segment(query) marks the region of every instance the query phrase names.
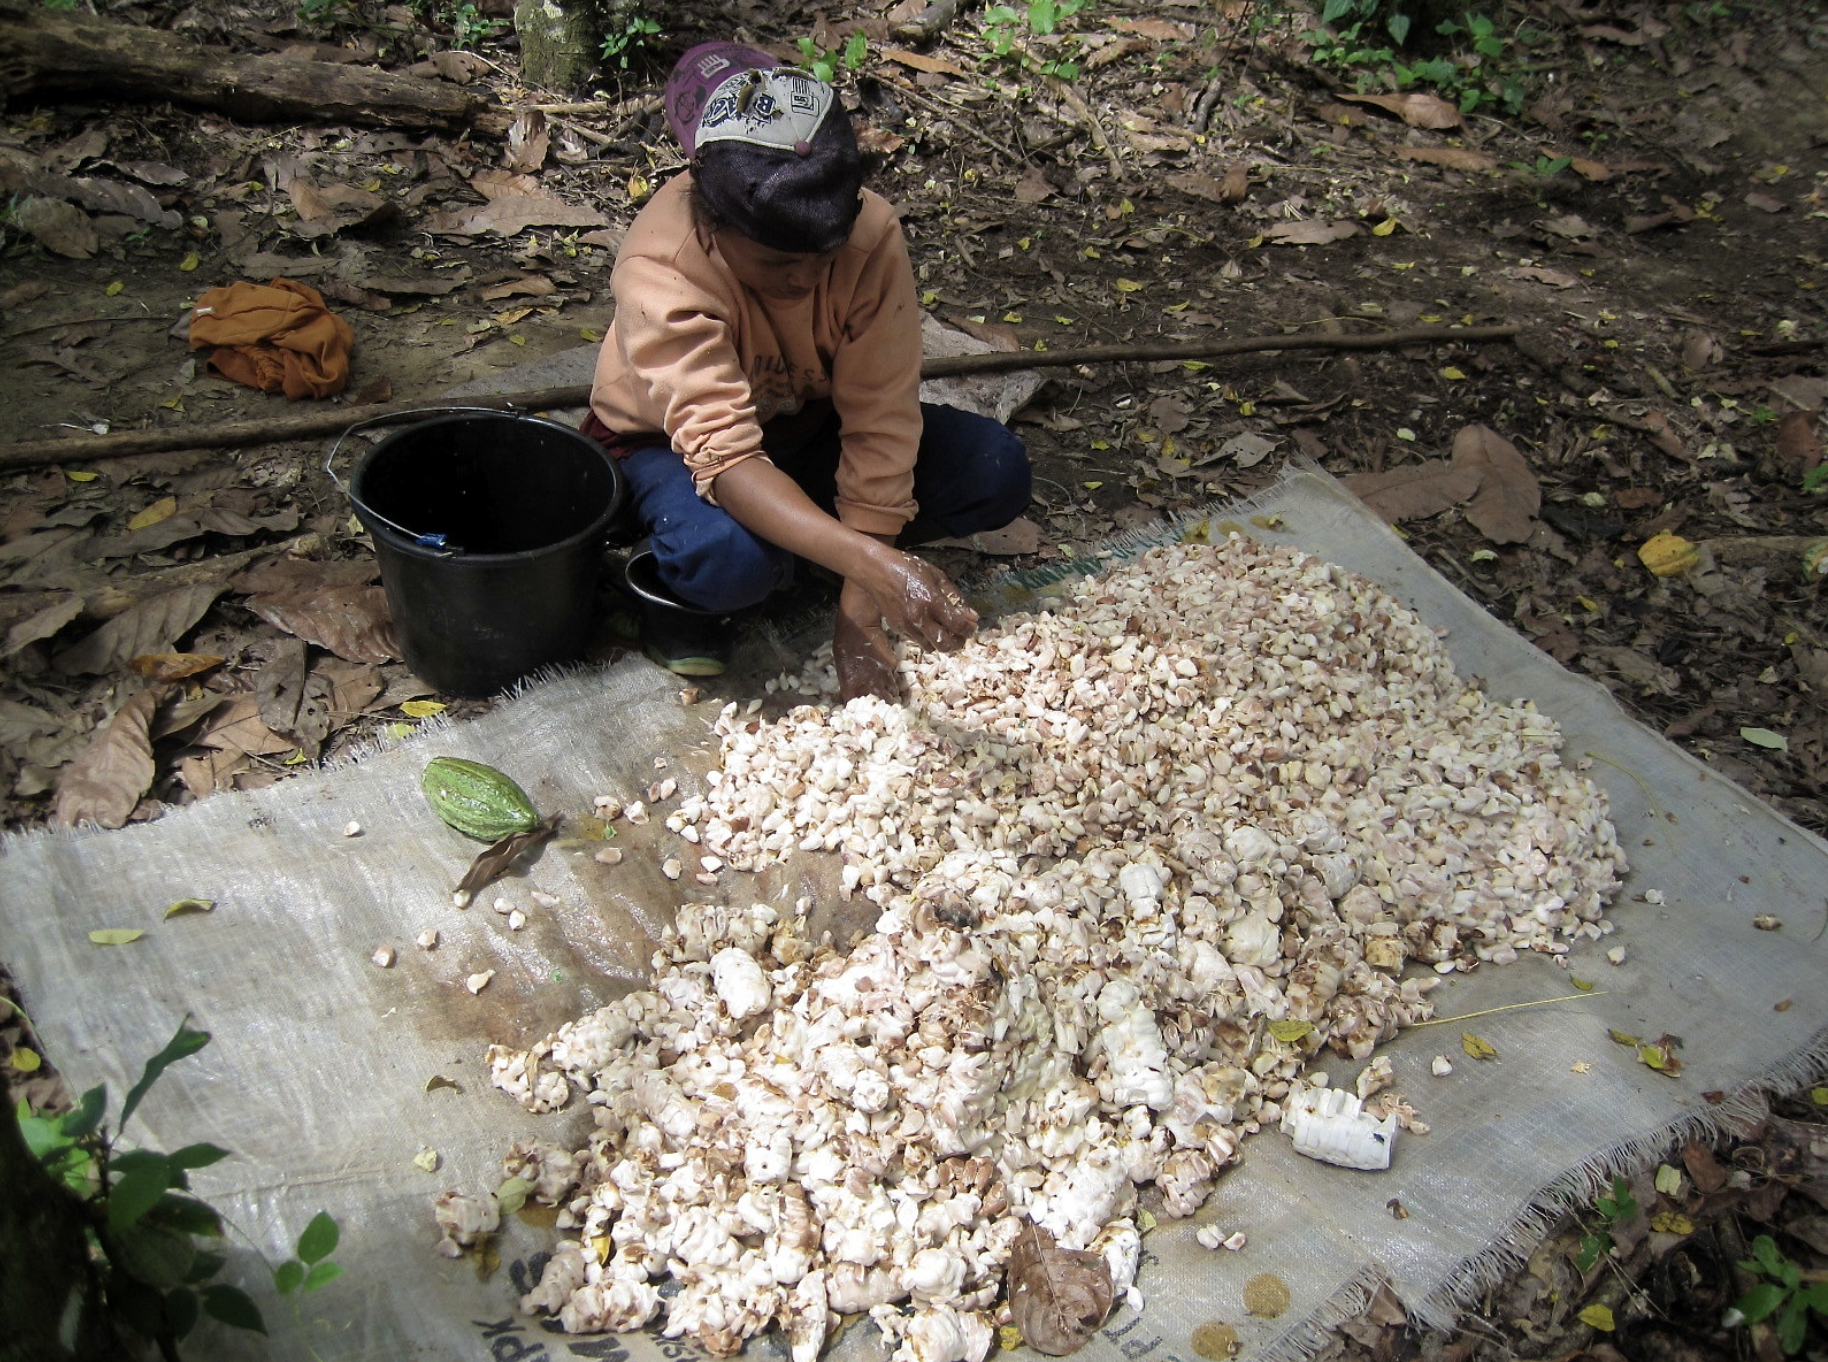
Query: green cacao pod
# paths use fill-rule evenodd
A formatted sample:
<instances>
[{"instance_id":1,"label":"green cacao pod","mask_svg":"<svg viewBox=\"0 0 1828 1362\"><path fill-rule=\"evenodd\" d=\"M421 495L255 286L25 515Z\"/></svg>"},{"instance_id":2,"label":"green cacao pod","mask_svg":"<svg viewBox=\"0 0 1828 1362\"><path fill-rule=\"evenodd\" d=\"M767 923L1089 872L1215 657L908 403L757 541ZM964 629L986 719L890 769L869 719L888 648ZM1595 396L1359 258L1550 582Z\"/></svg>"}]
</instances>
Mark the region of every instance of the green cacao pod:
<instances>
[{"instance_id":1,"label":"green cacao pod","mask_svg":"<svg viewBox=\"0 0 1828 1362\"><path fill-rule=\"evenodd\" d=\"M439 756L427 763L420 786L429 804L445 823L471 838L493 843L512 834L531 831L541 823L538 813L526 792L504 773L488 765L454 757Z\"/></svg>"}]
</instances>

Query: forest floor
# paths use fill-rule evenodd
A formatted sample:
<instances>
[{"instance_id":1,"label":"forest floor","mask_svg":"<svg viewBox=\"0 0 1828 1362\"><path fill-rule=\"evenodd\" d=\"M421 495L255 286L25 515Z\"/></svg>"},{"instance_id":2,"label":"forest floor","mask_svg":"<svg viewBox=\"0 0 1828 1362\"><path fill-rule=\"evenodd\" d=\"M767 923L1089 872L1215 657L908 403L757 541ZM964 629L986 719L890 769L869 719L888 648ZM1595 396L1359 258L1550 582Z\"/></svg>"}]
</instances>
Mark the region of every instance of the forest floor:
<instances>
[{"instance_id":1,"label":"forest floor","mask_svg":"<svg viewBox=\"0 0 1828 1362\"><path fill-rule=\"evenodd\" d=\"M185 338L188 310L209 287L286 276L319 290L356 338L343 406L436 398L601 339L615 244L643 198L681 164L654 103L670 57L694 41L737 35L790 55L803 34L834 53L860 29L869 55L840 76L883 193L900 207L928 312L997 346L1036 352L1289 334L1373 335L1412 327L1516 325L1515 340L1057 367L1016 421L1037 466L1031 534L986 545L1015 569L1051 566L1191 508L1264 488L1292 457L1312 458L1384 512L1432 566L1559 661L1608 685L1632 715L1809 830L1828 833L1828 614L1812 544L1828 534L1821 441L1828 384L1828 23L1820 5L1537 4L1520 108L1459 111L1431 95L1374 93L1316 65L1287 15L1258 32L1249 3L1089 5L1062 35L1021 34L1033 62L1078 61L1070 83L994 58L975 13L921 42L897 32L917 3L838 25L784 7L675 12L649 55L588 91L526 90L507 36L458 53L449 30L396 6L368 22L305 26L286 4L110 5L104 14L278 60L361 61L470 83L514 117L506 136L233 121L219 112L102 100L10 108L0 130L0 356L14 441L279 417L302 406L215 378ZM460 719L485 703L440 696L396 660L368 540L324 467L328 439L0 469L0 813L14 830L82 816L114 825L369 745L436 712ZM1571 1219L1460 1333L1429 1334L1386 1301L1337 1336L1350 1357L1674 1359L1779 1354L1770 1330L1723 1329L1722 1313L1754 1280L1739 1264L1762 1232L1807 1270L1828 1266L1828 1155L1819 1090L1779 1098L1770 1120L1672 1156L1672 1175L1633 1184L1640 1213L1612 1226L1617 1249L1582 1273L1573 1262L1599 1214ZM947 547L934 556L960 574L983 568L983 553Z\"/></svg>"}]
</instances>

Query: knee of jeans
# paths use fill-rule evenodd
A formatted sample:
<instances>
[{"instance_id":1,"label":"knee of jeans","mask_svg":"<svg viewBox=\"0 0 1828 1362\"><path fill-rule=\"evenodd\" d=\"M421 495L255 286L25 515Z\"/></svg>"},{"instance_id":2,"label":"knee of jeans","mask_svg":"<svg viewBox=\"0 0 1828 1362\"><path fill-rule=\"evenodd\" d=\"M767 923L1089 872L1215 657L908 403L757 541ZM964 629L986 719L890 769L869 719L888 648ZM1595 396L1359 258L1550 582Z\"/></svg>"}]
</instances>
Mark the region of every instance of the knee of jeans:
<instances>
[{"instance_id":1,"label":"knee of jeans","mask_svg":"<svg viewBox=\"0 0 1828 1362\"><path fill-rule=\"evenodd\" d=\"M791 555L761 541L732 523L732 533L718 536L712 541L700 543L688 561L676 563L670 585L681 600L703 611L731 612L757 605L785 581L791 570Z\"/></svg>"},{"instance_id":2,"label":"knee of jeans","mask_svg":"<svg viewBox=\"0 0 1828 1362\"><path fill-rule=\"evenodd\" d=\"M1000 526L1016 519L1029 507L1032 496L1032 468L1023 442L1006 428L1001 438L995 441L987 453L984 469L984 498L988 518L993 525Z\"/></svg>"}]
</instances>

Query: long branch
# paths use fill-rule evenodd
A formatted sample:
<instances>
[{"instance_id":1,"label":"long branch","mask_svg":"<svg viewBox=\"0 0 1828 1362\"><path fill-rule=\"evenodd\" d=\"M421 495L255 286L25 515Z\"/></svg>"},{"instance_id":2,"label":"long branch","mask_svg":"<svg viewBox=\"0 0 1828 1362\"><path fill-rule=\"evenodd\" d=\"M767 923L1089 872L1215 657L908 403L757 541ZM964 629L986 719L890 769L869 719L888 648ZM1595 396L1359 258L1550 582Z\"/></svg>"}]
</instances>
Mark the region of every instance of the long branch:
<instances>
[{"instance_id":1,"label":"long branch","mask_svg":"<svg viewBox=\"0 0 1828 1362\"><path fill-rule=\"evenodd\" d=\"M340 433L358 422L389 423L449 407L481 407L497 410L535 411L584 405L589 399L589 385L567 385L481 397L400 402L262 418L197 427L123 431L101 436L22 442L0 446L0 471L63 462L84 462L178 450L247 446ZM1345 335L1282 335L1161 344L1117 344L1056 351L1002 351L926 359L921 370L923 379L1107 363L1205 359L1236 354L1301 350L1381 350L1436 343L1470 343L1510 339L1520 331L1515 323L1477 327L1426 327L1387 332Z\"/></svg>"}]
</instances>

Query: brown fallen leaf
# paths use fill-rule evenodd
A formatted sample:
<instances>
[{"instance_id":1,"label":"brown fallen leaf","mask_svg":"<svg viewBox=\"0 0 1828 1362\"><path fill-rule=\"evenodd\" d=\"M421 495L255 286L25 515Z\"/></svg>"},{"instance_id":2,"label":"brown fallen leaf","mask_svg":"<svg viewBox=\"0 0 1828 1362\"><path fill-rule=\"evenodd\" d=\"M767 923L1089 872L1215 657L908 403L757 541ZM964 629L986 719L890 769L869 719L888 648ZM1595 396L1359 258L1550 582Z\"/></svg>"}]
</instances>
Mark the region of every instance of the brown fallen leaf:
<instances>
[{"instance_id":1,"label":"brown fallen leaf","mask_svg":"<svg viewBox=\"0 0 1828 1362\"><path fill-rule=\"evenodd\" d=\"M196 744L238 757L272 756L288 753L296 746L292 740L272 732L260 717L257 699L249 694L236 697L216 711L205 729L196 739Z\"/></svg>"},{"instance_id":2,"label":"brown fallen leaf","mask_svg":"<svg viewBox=\"0 0 1828 1362\"><path fill-rule=\"evenodd\" d=\"M964 548L995 556L1015 556L1035 553L1039 550L1042 540L1041 528L1034 522L1024 516L997 530L981 532L968 537L934 541L934 546Z\"/></svg>"},{"instance_id":3,"label":"brown fallen leaf","mask_svg":"<svg viewBox=\"0 0 1828 1362\"><path fill-rule=\"evenodd\" d=\"M53 664L66 675L106 673L126 666L133 657L145 654L175 651L174 644L197 623L223 589L222 584L213 582L181 587L152 598L122 613L67 649L55 655Z\"/></svg>"},{"instance_id":4,"label":"brown fallen leaf","mask_svg":"<svg viewBox=\"0 0 1828 1362\"><path fill-rule=\"evenodd\" d=\"M1820 415L1819 411L1791 411L1779 419L1775 440L1777 453L1794 472L1806 472L1818 466L1823 456L1823 444L1815 432L1815 424Z\"/></svg>"},{"instance_id":5,"label":"brown fallen leaf","mask_svg":"<svg viewBox=\"0 0 1828 1362\"><path fill-rule=\"evenodd\" d=\"M144 690L129 698L93 736L83 754L64 771L58 780L52 818L55 824L69 828L85 822L107 829L122 828L152 784L155 770L148 727L164 690L163 685Z\"/></svg>"},{"instance_id":6,"label":"brown fallen leaf","mask_svg":"<svg viewBox=\"0 0 1828 1362\"><path fill-rule=\"evenodd\" d=\"M1494 157L1467 148L1447 147L1403 147L1393 148L1394 154L1403 159L1442 166L1446 168L1478 173L1494 171L1499 167Z\"/></svg>"},{"instance_id":7,"label":"brown fallen leaf","mask_svg":"<svg viewBox=\"0 0 1828 1362\"><path fill-rule=\"evenodd\" d=\"M950 61L899 48L886 48L879 53L881 58L923 73L947 75L961 78L967 76L967 71Z\"/></svg>"},{"instance_id":8,"label":"brown fallen leaf","mask_svg":"<svg viewBox=\"0 0 1828 1362\"><path fill-rule=\"evenodd\" d=\"M293 739L305 757L315 759L331 727L332 683L324 676L307 673L305 642L296 638L286 638L273 641L271 658L256 676L254 693L261 720L274 733Z\"/></svg>"},{"instance_id":9,"label":"brown fallen leaf","mask_svg":"<svg viewBox=\"0 0 1828 1362\"><path fill-rule=\"evenodd\" d=\"M1060 1249L1050 1231L1029 1221L1018 1238L1007 1261L1007 1293L1011 1317L1027 1345L1048 1356L1065 1356L1083 1347L1108 1315L1115 1297L1109 1265L1103 1255L1087 1251Z\"/></svg>"},{"instance_id":10,"label":"brown fallen leaf","mask_svg":"<svg viewBox=\"0 0 1828 1362\"><path fill-rule=\"evenodd\" d=\"M1484 475L1482 470L1454 465L1445 460L1436 459L1375 473L1348 474L1341 482L1369 507L1389 523L1434 516L1471 498L1477 491Z\"/></svg>"},{"instance_id":11,"label":"brown fallen leaf","mask_svg":"<svg viewBox=\"0 0 1828 1362\"><path fill-rule=\"evenodd\" d=\"M31 644L53 636L67 624L79 616L84 608L84 602L81 596L70 594L11 626L0 644L0 659L9 658Z\"/></svg>"},{"instance_id":12,"label":"brown fallen leaf","mask_svg":"<svg viewBox=\"0 0 1828 1362\"><path fill-rule=\"evenodd\" d=\"M482 289L479 295L483 300L494 301L517 296L549 296L557 292L557 287L552 280L542 275L524 274Z\"/></svg>"},{"instance_id":13,"label":"brown fallen leaf","mask_svg":"<svg viewBox=\"0 0 1828 1362\"><path fill-rule=\"evenodd\" d=\"M247 595L280 594L372 583L379 579L378 561L370 556L345 560L323 561L279 556L250 567L229 580L229 590Z\"/></svg>"},{"instance_id":14,"label":"brown fallen leaf","mask_svg":"<svg viewBox=\"0 0 1828 1362\"><path fill-rule=\"evenodd\" d=\"M1052 197L1056 191L1054 186L1038 168L1031 168L1013 188L1012 195L1017 203L1027 206L1031 206Z\"/></svg>"},{"instance_id":15,"label":"brown fallen leaf","mask_svg":"<svg viewBox=\"0 0 1828 1362\"><path fill-rule=\"evenodd\" d=\"M1541 508L1541 489L1534 470L1513 445L1486 426L1474 425L1463 428L1455 437L1452 460L1456 466L1483 470L1479 486L1468 506L1465 518L1495 544L1526 543L1535 532L1537 516Z\"/></svg>"},{"instance_id":16,"label":"brown fallen leaf","mask_svg":"<svg viewBox=\"0 0 1828 1362\"><path fill-rule=\"evenodd\" d=\"M550 150L550 135L545 114L537 110L524 110L516 118L508 130L503 156L503 165L508 169L519 172L536 172L543 166Z\"/></svg>"},{"instance_id":17,"label":"brown fallen leaf","mask_svg":"<svg viewBox=\"0 0 1828 1362\"><path fill-rule=\"evenodd\" d=\"M1270 225L1262 231L1262 238L1266 243L1282 245L1324 245L1358 235L1364 230L1358 223L1342 221L1304 220Z\"/></svg>"},{"instance_id":18,"label":"brown fallen leaf","mask_svg":"<svg viewBox=\"0 0 1828 1362\"><path fill-rule=\"evenodd\" d=\"M511 835L496 842L476 857L455 890L455 894L472 896L507 873L515 861L541 846L555 834L562 820L562 814L553 814L532 830Z\"/></svg>"},{"instance_id":19,"label":"brown fallen leaf","mask_svg":"<svg viewBox=\"0 0 1828 1362\"><path fill-rule=\"evenodd\" d=\"M168 653L140 654L128 660L132 670L155 681L174 681L201 674L218 666L225 660L222 656L210 654Z\"/></svg>"},{"instance_id":20,"label":"brown fallen leaf","mask_svg":"<svg viewBox=\"0 0 1828 1362\"><path fill-rule=\"evenodd\" d=\"M247 602L248 609L282 630L325 648L348 661L373 664L397 659L399 652L384 591L379 586L334 586L295 592L253 596Z\"/></svg>"},{"instance_id":21,"label":"brown fallen leaf","mask_svg":"<svg viewBox=\"0 0 1828 1362\"><path fill-rule=\"evenodd\" d=\"M1409 126L1435 130L1443 130L1461 126L1464 118L1457 106L1437 96L1415 92L1407 94L1341 94L1338 98L1379 108L1396 115Z\"/></svg>"},{"instance_id":22,"label":"brown fallen leaf","mask_svg":"<svg viewBox=\"0 0 1828 1362\"><path fill-rule=\"evenodd\" d=\"M30 235L47 250L67 258L84 259L94 255L99 246L99 237L88 216L73 204L57 199L29 196L13 205L10 211L11 221Z\"/></svg>"}]
</instances>

